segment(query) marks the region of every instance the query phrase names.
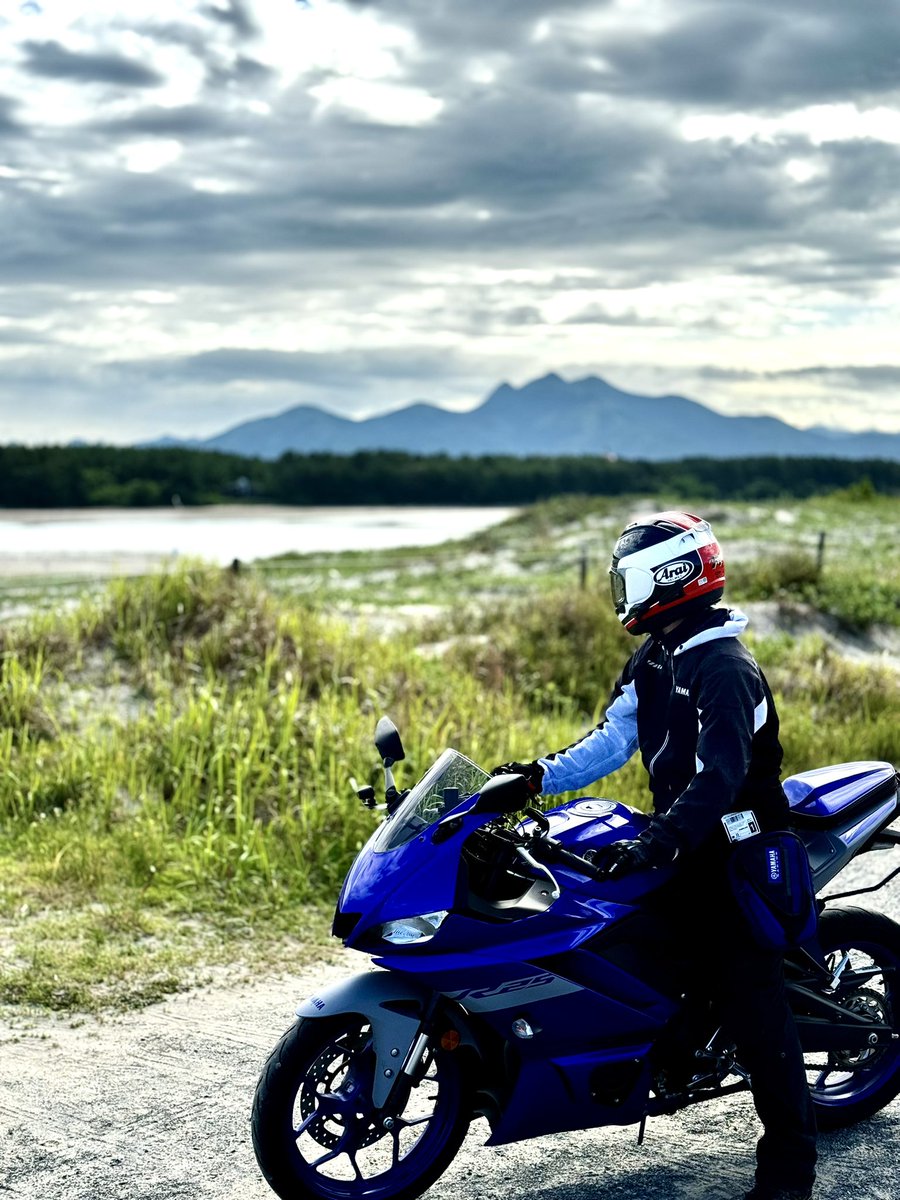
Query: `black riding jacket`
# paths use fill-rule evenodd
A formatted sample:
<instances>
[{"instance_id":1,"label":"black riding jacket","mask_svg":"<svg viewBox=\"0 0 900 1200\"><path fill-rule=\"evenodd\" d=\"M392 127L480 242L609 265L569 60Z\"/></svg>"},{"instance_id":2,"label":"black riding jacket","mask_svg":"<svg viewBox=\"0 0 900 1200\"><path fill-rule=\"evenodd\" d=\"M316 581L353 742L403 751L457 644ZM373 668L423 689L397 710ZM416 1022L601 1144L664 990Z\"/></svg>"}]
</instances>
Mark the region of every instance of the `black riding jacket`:
<instances>
[{"instance_id":1,"label":"black riding jacket","mask_svg":"<svg viewBox=\"0 0 900 1200\"><path fill-rule=\"evenodd\" d=\"M778 737L778 720L769 687L756 661L738 639L748 621L738 610L713 609L663 635L648 637L629 659L614 688L603 721L573 745L538 760L545 771L541 790L548 795L579 789L623 766L638 749L648 773L656 816L653 825L655 836L687 853L711 843L717 829L722 836L720 819L725 813L753 809L765 829L782 826L789 810L779 780L782 752Z\"/></svg>"}]
</instances>

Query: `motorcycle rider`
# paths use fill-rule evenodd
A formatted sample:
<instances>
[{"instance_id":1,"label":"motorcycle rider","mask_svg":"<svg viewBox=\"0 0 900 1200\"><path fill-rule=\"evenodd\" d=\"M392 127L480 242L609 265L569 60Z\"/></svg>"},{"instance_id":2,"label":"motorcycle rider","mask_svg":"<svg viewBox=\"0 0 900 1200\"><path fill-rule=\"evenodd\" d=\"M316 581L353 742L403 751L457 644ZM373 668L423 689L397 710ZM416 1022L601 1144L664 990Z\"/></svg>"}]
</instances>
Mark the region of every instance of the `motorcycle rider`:
<instances>
[{"instance_id":1,"label":"motorcycle rider","mask_svg":"<svg viewBox=\"0 0 900 1200\"><path fill-rule=\"evenodd\" d=\"M673 934L685 936L685 950L718 1005L718 1017L736 1043L738 1061L750 1073L752 1094L764 1132L757 1146L756 1182L744 1200L810 1200L815 1177L816 1127L798 1036L784 988L783 955L757 946L732 897L726 871L728 844L721 817L752 809L762 830L781 828L789 809L779 781L782 753L777 714L767 682L751 654L738 639L748 622L741 611L715 607L725 591L725 561L708 522L686 512L666 511L628 525L615 544L610 572L613 601L619 620L632 635L650 634L625 664L600 724L572 745L528 763L504 763L492 773L521 773L534 793L555 794L582 788L619 768L639 749L649 776L654 812L648 828L636 839L613 844L603 860L611 876L675 862L679 870L665 894L667 913L678 912Z\"/></svg>"}]
</instances>

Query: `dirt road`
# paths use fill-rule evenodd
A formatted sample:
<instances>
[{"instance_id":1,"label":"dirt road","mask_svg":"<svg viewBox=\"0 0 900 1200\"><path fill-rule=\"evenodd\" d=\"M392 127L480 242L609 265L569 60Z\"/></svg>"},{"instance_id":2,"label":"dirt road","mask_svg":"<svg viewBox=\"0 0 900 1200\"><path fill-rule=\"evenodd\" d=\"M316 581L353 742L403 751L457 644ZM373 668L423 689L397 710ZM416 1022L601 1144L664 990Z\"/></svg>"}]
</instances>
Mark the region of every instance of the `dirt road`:
<instances>
[{"instance_id":1,"label":"dirt road","mask_svg":"<svg viewBox=\"0 0 900 1200\"><path fill-rule=\"evenodd\" d=\"M237 987L214 987L175 997L144 1012L101 1023L89 1020L76 1026L46 1018L27 1022L20 1016L0 1022L0 1196L18 1200L271 1200L272 1195L258 1173L249 1141L248 1116L257 1074L272 1044L292 1019L294 1002L330 978L360 969L364 961L347 953L336 963L299 976ZM452 1169L429 1191L429 1200L635 1200L727 1200L741 1196L752 1171L757 1125L749 1098L741 1095L649 1122L647 1143L638 1149L633 1129L600 1130L491 1149L484 1147L487 1127L479 1121ZM854 1129L822 1138L819 1200L896 1200L900 1141L900 1099L878 1117ZM900 887L895 882L870 904L900 918ZM872 855L860 872L878 879L886 872L889 855Z\"/></svg>"}]
</instances>

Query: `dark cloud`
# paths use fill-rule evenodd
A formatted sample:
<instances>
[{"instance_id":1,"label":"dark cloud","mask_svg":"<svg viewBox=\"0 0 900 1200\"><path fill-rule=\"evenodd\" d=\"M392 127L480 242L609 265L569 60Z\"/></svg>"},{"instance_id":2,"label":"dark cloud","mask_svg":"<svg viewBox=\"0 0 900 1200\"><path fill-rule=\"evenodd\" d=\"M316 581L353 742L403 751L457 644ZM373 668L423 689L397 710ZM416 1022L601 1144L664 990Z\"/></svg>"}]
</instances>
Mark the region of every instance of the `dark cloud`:
<instances>
[{"instance_id":1,"label":"dark cloud","mask_svg":"<svg viewBox=\"0 0 900 1200\"><path fill-rule=\"evenodd\" d=\"M259 28L247 5L241 0L225 0L222 5L212 4L204 5L201 11L215 21L227 26L240 38L253 39L260 33Z\"/></svg>"},{"instance_id":2,"label":"dark cloud","mask_svg":"<svg viewBox=\"0 0 900 1200\"><path fill-rule=\"evenodd\" d=\"M247 55L239 55L226 64L216 63L210 65L208 76L208 84L212 89L219 85L247 85L255 87L268 82L276 77L274 71L265 64Z\"/></svg>"},{"instance_id":3,"label":"dark cloud","mask_svg":"<svg viewBox=\"0 0 900 1200\"><path fill-rule=\"evenodd\" d=\"M13 326L0 326L0 345L14 346L45 345L52 343L52 339L31 329Z\"/></svg>"},{"instance_id":4,"label":"dark cloud","mask_svg":"<svg viewBox=\"0 0 900 1200\"><path fill-rule=\"evenodd\" d=\"M110 22L110 28L118 32L133 32L162 45L180 47L186 50L199 61L205 61L210 54L219 52L218 44L211 38L208 26L191 24L181 21L173 21L160 18L134 21L120 16Z\"/></svg>"},{"instance_id":5,"label":"dark cloud","mask_svg":"<svg viewBox=\"0 0 900 1200\"><path fill-rule=\"evenodd\" d=\"M273 68L246 52L245 46L257 38L259 31L257 25L250 23L249 13L241 7L237 16L231 11L205 5L200 11L213 26L161 19L133 22L120 19L114 24L118 30L136 32L160 45L180 47L204 67L206 75L206 90L210 95L224 87L251 85L258 87L277 79L277 74ZM222 33L228 30L238 34L222 39Z\"/></svg>"},{"instance_id":6,"label":"dark cloud","mask_svg":"<svg viewBox=\"0 0 900 1200\"><path fill-rule=\"evenodd\" d=\"M849 214L875 215L888 204L890 208L889 220L893 224L897 215L894 205L900 194L900 146L861 139L853 141L834 142L822 148L821 153L826 164L827 182L824 186L823 211L835 214L834 223L846 221Z\"/></svg>"},{"instance_id":7,"label":"dark cloud","mask_svg":"<svg viewBox=\"0 0 900 1200\"><path fill-rule=\"evenodd\" d=\"M430 0L426 5L419 0L347 0L348 7L368 10L393 22L407 25L414 30L425 46L443 50L454 55L465 52L475 57L491 51L511 52L531 43L536 27L543 21L601 12L612 6L614 0L555 0L551 8L544 0L460 0Z\"/></svg>"},{"instance_id":8,"label":"dark cloud","mask_svg":"<svg viewBox=\"0 0 900 1200\"><path fill-rule=\"evenodd\" d=\"M123 88L159 86L166 78L155 69L126 56L110 52L76 52L69 50L57 42L45 42L27 41L23 46L26 56L23 68L31 75L49 78L108 84Z\"/></svg>"},{"instance_id":9,"label":"dark cloud","mask_svg":"<svg viewBox=\"0 0 900 1200\"><path fill-rule=\"evenodd\" d=\"M874 144L861 159L855 146L831 148L828 180L814 188L791 184L783 164L798 148L792 143L686 143L661 124L627 112L615 123L594 123L587 114L568 114L559 98L511 94L453 111L434 126L418 128L364 127L335 114L313 122L308 101L300 96L269 118L218 110L207 103L169 110L149 109L91 126L96 137L170 136L192 142L191 152L164 174L139 177L108 169L83 181L76 206L34 192L23 197L17 216L19 235L0 246L0 269L8 280L167 286L202 280L220 284L317 288L323 278L382 270L389 260L392 275L441 259L521 265L577 265L601 271L608 286L631 286L723 268L801 283L816 282L867 290L896 268L894 202L897 149ZM866 220L849 220L844 214L862 173L871 180ZM214 195L194 189L193 177L223 173L238 185L232 194Z\"/></svg>"},{"instance_id":10,"label":"dark cloud","mask_svg":"<svg viewBox=\"0 0 900 1200\"><path fill-rule=\"evenodd\" d=\"M456 354L442 350L422 351L351 350L336 352L276 351L233 348L183 357L151 359L106 364L109 371L150 380L178 380L188 385L200 383L219 386L234 383L280 383L324 386L343 389L356 388L362 375L381 380L409 382L430 380L462 365Z\"/></svg>"},{"instance_id":11,"label":"dark cloud","mask_svg":"<svg viewBox=\"0 0 900 1200\"><path fill-rule=\"evenodd\" d=\"M580 17L604 12L604 3L523 4L469 0L423 6L415 0L387 0L365 6L409 25L437 58L447 61L442 46L474 59L488 50L516 52L508 67L520 77L569 94L584 91L694 106L775 111L787 104L807 104L890 94L896 89L900 62L900 7L871 3L851 6L837 0L734 0L726 4L706 0L672 5L660 11L667 22L644 26L639 8L633 18L586 25ZM534 31L540 21L549 21L550 34L535 42Z\"/></svg>"},{"instance_id":12,"label":"dark cloud","mask_svg":"<svg viewBox=\"0 0 900 1200\"><path fill-rule=\"evenodd\" d=\"M635 326L661 326L679 323L678 314L673 313L669 320L644 316L632 310L624 310L615 314L600 304L593 304L570 316L562 323L568 325Z\"/></svg>"},{"instance_id":13,"label":"dark cloud","mask_svg":"<svg viewBox=\"0 0 900 1200\"><path fill-rule=\"evenodd\" d=\"M19 105L16 100L0 94L0 136L17 135L25 132L24 128L17 120L14 115Z\"/></svg>"},{"instance_id":14,"label":"dark cloud","mask_svg":"<svg viewBox=\"0 0 900 1200\"><path fill-rule=\"evenodd\" d=\"M235 132L235 120L210 106L194 104L174 107L155 106L137 110L128 116L93 121L84 128L98 132L125 137L142 136L156 136L182 138L200 137L233 136Z\"/></svg>"},{"instance_id":15,"label":"dark cloud","mask_svg":"<svg viewBox=\"0 0 900 1200\"><path fill-rule=\"evenodd\" d=\"M376 6L379 15L412 23L422 43L406 66L412 81L431 65L430 86L446 105L435 121L394 127L335 107L319 112L306 78L275 98L270 117L251 116L241 105L222 105L220 87L176 108L149 107L87 124L83 132L112 139L163 135L191 143L191 153L159 177L139 179L109 170L86 179L77 208L33 197L21 214L25 236L0 254L9 278L134 279L140 287L205 277L219 282L292 276L296 287L314 286L323 256L357 255L361 264L391 255L395 269L413 268L428 255L489 262L580 263L606 273L611 285L683 277L721 265L804 282L828 275L864 289L870 262L892 270L893 198L898 192L897 148L874 143L862 150L858 143L825 148L827 172L823 182L795 186L783 171L788 157L811 149L802 137L744 144L684 141L669 117L620 101L599 107L574 104L561 78L550 88L540 70L560 67L561 52L571 50L575 76L596 48L583 30L581 50L573 39L580 14L605 10L595 3L559 5L552 14L568 21L559 35L528 45L519 62L487 86L462 79L466 59L446 52L437 71L433 51L451 23L476 56L503 23L510 27L544 18L544 4L387 2ZM730 31L722 58L708 53L710 71L731 71L730 48L737 38L751 59L773 13L737 4L708 16L714 36ZM254 60L232 62L228 96L257 98ZM193 177L224 175L242 185L235 194L214 196L194 189ZM213 22L237 29L249 11L233 7L206 12ZM837 214L869 204L866 225L852 228ZM222 41L206 38L206 65L222 60ZM160 26L159 37L196 37L183 26ZM629 44L639 54L648 38L635 35ZM809 250L821 250L821 266L810 259Z\"/></svg>"},{"instance_id":16,"label":"dark cloud","mask_svg":"<svg viewBox=\"0 0 900 1200\"><path fill-rule=\"evenodd\" d=\"M847 364L834 366L813 366L772 371L756 371L715 367L703 367L697 373L701 378L718 381L735 382L746 382L806 379L839 387L857 388L863 390L896 392L900 387L900 366L894 364L854 365Z\"/></svg>"}]
</instances>

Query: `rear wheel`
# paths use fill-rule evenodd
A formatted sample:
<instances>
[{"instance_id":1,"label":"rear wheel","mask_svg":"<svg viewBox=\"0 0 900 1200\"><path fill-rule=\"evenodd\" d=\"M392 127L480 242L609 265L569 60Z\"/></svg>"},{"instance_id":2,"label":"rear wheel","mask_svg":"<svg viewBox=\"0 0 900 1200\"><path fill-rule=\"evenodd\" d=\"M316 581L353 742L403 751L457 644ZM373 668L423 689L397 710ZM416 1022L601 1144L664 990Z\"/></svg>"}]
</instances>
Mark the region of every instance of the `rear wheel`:
<instances>
[{"instance_id":1,"label":"rear wheel","mask_svg":"<svg viewBox=\"0 0 900 1200\"><path fill-rule=\"evenodd\" d=\"M824 911L819 923L819 941L831 972L840 971L840 984L832 998L836 1003L875 1022L888 1024L900 1033L900 927L884 915L853 907ZM856 1050L807 1053L804 1058L819 1129L835 1129L868 1118L891 1102L900 1092L900 1040L890 1044Z\"/></svg>"},{"instance_id":2,"label":"rear wheel","mask_svg":"<svg viewBox=\"0 0 900 1200\"><path fill-rule=\"evenodd\" d=\"M409 1085L389 1110L376 1110L371 1100L376 1064L371 1028L363 1016L348 1014L331 1019L300 1020L288 1030L271 1054L257 1086L251 1121L254 1148L259 1165L270 1186L284 1200L411 1200L432 1184L452 1161L466 1133L470 1117L466 1086L457 1055L428 1049L417 1083Z\"/></svg>"}]
</instances>

